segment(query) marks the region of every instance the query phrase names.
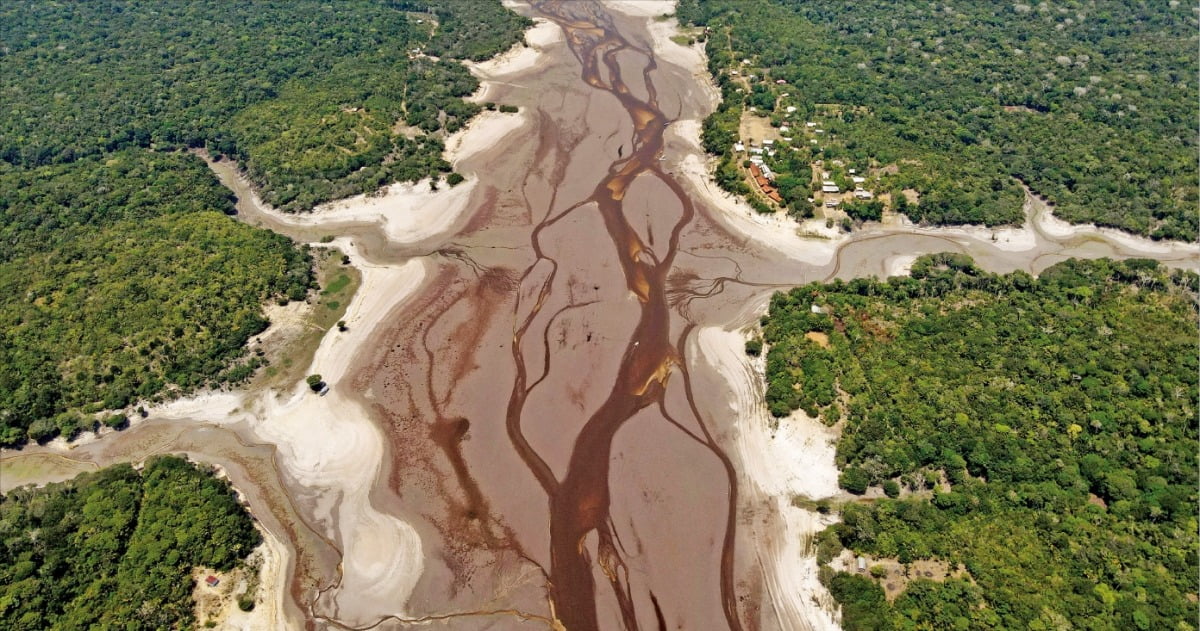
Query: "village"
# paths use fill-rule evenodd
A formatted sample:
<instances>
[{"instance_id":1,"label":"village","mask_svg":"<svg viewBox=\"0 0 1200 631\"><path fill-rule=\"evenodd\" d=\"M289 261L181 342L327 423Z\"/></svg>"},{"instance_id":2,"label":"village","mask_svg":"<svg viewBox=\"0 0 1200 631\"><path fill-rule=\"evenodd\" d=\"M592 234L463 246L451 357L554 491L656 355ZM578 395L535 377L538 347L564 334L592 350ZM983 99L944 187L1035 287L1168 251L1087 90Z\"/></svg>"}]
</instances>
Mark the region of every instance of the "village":
<instances>
[{"instance_id":1,"label":"village","mask_svg":"<svg viewBox=\"0 0 1200 631\"><path fill-rule=\"evenodd\" d=\"M750 193L751 204L762 213L787 213L799 218L813 217L826 220L826 226L840 225L847 230L857 221L880 221L894 217L892 195L882 191L881 177L897 172L896 166L881 166L868 163L858 164L839 158L825 159L827 149L838 147L836 132L825 128L841 120L842 107L834 104L817 105L807 112L802 111L787 89L787 80L762 76L749 70L752 60L742 59L740 66L747 72L728 70L729 79L740 86L737 93L763 95L765 87L774 102L773 110L760 109L764 98L755 98L741 111L737 139L730 148L730 155ZM902 204L918 202L916 191L905 190Z\"/></svg>"}]
</instances>

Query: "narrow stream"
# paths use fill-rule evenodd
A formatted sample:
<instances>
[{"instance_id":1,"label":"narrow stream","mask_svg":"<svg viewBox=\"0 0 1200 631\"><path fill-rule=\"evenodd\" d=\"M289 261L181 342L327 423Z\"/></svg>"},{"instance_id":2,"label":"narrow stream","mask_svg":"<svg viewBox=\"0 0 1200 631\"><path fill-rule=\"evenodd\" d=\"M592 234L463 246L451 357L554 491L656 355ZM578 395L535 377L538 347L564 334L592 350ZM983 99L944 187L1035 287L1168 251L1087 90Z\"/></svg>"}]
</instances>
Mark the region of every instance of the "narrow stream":
<instances>
[{"instance_id":1,"label":"narrow stream","mask_svg":"<svg viewBox=\"0 0 1200 631\"><path fill-rule=\"evenodd\" d=\"M467 187L413 199L439 227L398 237L371 220L328 212L295 221L261 207L231 164L213 163L214 170L238 195L241 218L311 243L332 235L366 272L366 284L350 309L351 333L328 336L312 367L335 383L328 398L270 392L241 392L225 408L189 406L68 451L47 446L0 454L6 467L40 483L79 471L171 451L223 465L266 528L289 545L287 613L293 627L344 629L438 628L695 629L802 629L829 626L781 603L811 597L789 593L775 571L780 516L751 475L737 441L759 417L739 417L738 407L761 407L761 383L747 365L723 372L696 355L703 331L752 328L771 292L816 280L883 274L918 253L950 250L969 253L987 270L1039 270L1069 256L1146 256L1195 269L1194 246L1151 244L1094 230L1047 230L1043 209L1030 201L1034 230L1017 234L895 226L872 227L840 241L806 240L737 208L687 166L702 160L695 132L716 101L701 58L658 55L650 17L625 14L595 2L539 0L519 11L557 24L563 39L545 46L545 59L488 85L488 100L520 107L520 127L499 145L476 151L455 167L468 176ZM408 265L423 275L402 283Z\"/></svg>"}]
</instances>

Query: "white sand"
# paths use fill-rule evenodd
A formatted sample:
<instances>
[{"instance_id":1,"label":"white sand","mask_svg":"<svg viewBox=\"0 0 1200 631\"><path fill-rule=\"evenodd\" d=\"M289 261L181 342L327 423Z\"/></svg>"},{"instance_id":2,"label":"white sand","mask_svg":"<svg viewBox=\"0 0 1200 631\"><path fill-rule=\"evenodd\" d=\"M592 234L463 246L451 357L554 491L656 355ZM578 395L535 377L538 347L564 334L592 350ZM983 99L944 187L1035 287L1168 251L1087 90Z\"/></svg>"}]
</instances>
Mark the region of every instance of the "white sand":
<instances>
[{"instance_id":1,"label":"white sand","mask_svg":"<svg viewBox=\"0 0 1200 631\"><path fill-rule=\"evenodd\" d=\"M511 78L526 71L539 68L545 57L546 49L565 40L561 28L556 24L543 18L534 18L535 25L525 32L523 43L517 43L508 51L488 60L480 62L465 62L466 67L478 78L485 81L503 78ZM470 100L476 102L483 102L487 93L486 84Z\"/></svg>"},{"instance_id":2,"label":"white sand","mask_svg":"<svg viewBox=\"0 0 1200 631\"><path fill-rule=\"evenodd\" d=\"M164 405L153 414L186 416L226 423L245 422L257 437L276 446L280 466L306 490L306 499L316 506L317 520L336 533L335 543L343 551L342 579L337 588L324 594L316 606L318 612L336 613L341 624L369 624L387 615L406 616L406 603L425 565L420 537L410 525L373 507L369 496L381 473L385 438L351 390L342 383L367 348L371 335L385 319L419 288L427 273L423 259L414 259L400 265L370 265L348 236L333 241L362 273L362 284L346 311L347 331L331 330L322 341L307 372L321 375L331 390L321 397L300 382L283 397L274 392L260 393L252 399L245 393L213 393ZM340 224L368 222L379 224L386 238L397 244L412 243L448 234L466 208L477 181L468 174L467 182L432 192L427 181L389 186L382 194L355 197L326 204L305 215L284 214L254 199L256 207L276 223L305 227L328 226L335 235ZM446 158L455 164L502 141L526 123L526 115L485 113L448 139ZM518 46L500 59L468 66L485 81L538 67L545 48L561 40L561 29L542 20L525 35L531 47ZM279 580L274 599L282 604L287 580ZM287 566L281 548L278 563Z\"/></svg>"},{"instance_id":3,"label":"white sand","mask_svg":"<svg viewBox=\"0 0 1200 631\"><path fill-rule=\"evenodd\" d=\"M838 472L834 459L836 433L816 421L797 414L782 420L774 433L764 402L762 367L754 365L745 353L746 335L716 327L700 328L688 356L707 362L725 377L735 418L734 445L741 476L739 484L753 517L748 525L768 594L764 607L771 607L782 629L838 630L840 615L828 591L818 582L815 552L811 546L811 537L835 520L791 505L794 495L815 499L836 494ZM824 228L824 221L801 224L791 218L761 216L742 200L715 187L700 141L701 120L685 119L674 122L665 134L668 145L685 145L684 157L673 165L673 171L712 207L720 211L717 218L735 231L791 257L817 265L829 263L846 236ZM700 47L685 48L668 40L675 30L674 21L654 22L648 23L657 56L690 70L714 104L719 94L706 71L706 61ZM617 5L621 10L654 16L674 11L657 4L621 0ZM806 232L827 238L801 237Z\"/></svg>"},{"instance_id":4,"label":"white sand","mask_svg":"<svg viewBox=\"0 0 1200 631\"><path fill-rule=\"evenodd\" d=\"M746 475L767 496L788 496L799 495L812 499L830 497L838 493L837 481L838 471L834 461L836 432L799 412L778 421L778 429L774 431L763 398L763 370L765 362L761 357L754 363L745 352L746 335L716 327L701 328L696 338L700 356L727 378L733 409L737 417L736 447Z\"/></svg>"},{"instance_id":5,"label":"white sand","mask_svg":"<svg viewBox=\"0 0 1200 631\"><path fill-rule=\"evenodd\" d=\"M656 17L675 14L676 0L606 0L604 4L606 8L637 17Z\"/></svg>"},{"instance_id":6,"label":"white sand","mask_svg":"<svg viewBox=\"0 0 1200 631\"><path fill-rule=\"evenodd\" d=\"M1052 238L1065 239L1088 234L1098 235L1112 242L1132 250L1155 254L1200 256L1200 244L1175 241L1157 241L1111 228L1101 228L1093 224L1071 224L1053 215L1053 211L1043 203L1034 203L1027 224L1040 233Z\"/></svg>"},{"instance_id":7,"label":"white sand","mask_svg":"<svg viewBox=\"0 0 1200 631\"><path fill-rule=\"evenodd\" d=\"M367 622L387 614L404 615L404 606L423 569L421 541L413 528L404 522L374 509L368 496L380 473L385 438L350 391L339 386L370 337L387 315L418 288L425 275L424 263L417 259L397 267L375 267L355 261L363 275L363 283L346 313L348 331L331 330L318 348L309 372L321 375L332 390L325 396L315 395L303 383L297 384L289 399L283 401L273 396L265 396L253 431L276 446L288 472L326 507L336 506L337 514L324 515L330 525L336 525L343 554L343 580L337 590L326 595L337 602L342 613L354 612L357 618L341 620L345 623ZM347 241L338 245L350 251L352 259L358 258Z\"/></svg>"},{"instance_id":8,"label":"white sand","mask_svg":"<svg viewBox=\"0 0 1200 631\"><path fill-rule=\"evenodd\" d=\"M610 0L605 5L610 9L630 16L653 18L646 22L646 27L651 37L654 55L658 59L686 68L705 68L703 56L703 43L697 43L692 46L683 46L671 40L672 36L679 34L679 24L675 16L675 0ZM671 18L664 20L656 18L670 14Z\"/></svg>"},{"instance_id":9,"label":"white sand","mask_svg":"<svg viewBox=\"0 0 1200 631\"><path fill-rule=\"evenodd\" d=\"M331 330L322 341L307 372L321 375L332 391L319 397L300 382L282 399L273 392L256 394L213 392L176 401L151 410L152 416L200 419L218 423L246 423L258 438L277 447L280 466L306 489L306 499L316 505L317 520L329 529L336 530L336 545L343 551L342 580L338 588L326 593L317 604L318 612L336 613L343 624L367 624L387 615L406 616L405 605L424 568L421 539L410 525L373 507L368 495L380 476L385 438L356 399L341 383L382 321L420 286L426 275L424 260L414 259L401 265L374 265L367 262L349 237L339 237L330 244L344 251L362 274L362 285L346 310L347 331ZM388 240L399 245L447 235L465 210L478 179L469 178L456 187L431 192L427 180L412 184L394 184L378 195L361 195L323 205L306 215L282 213L252 197L257 210L279 225L315 228L326 226L336 235L339 226L356 223L377 223ZM447 140L447 159L456 164L479 151L495 146L526 123L526 115L486 113ZM533 38L537 43L550 41L545 24ZM282 603L286 581L280 581L274 599ZM499 72L519 66L511 62Z\"/></svg>"},{"instance_id":10,"label":"white sand","mask_svg":"<svg viewBox=\"0 0 1200 631\"><path fill-rule=\"evenodd\" d=\"M441 235L449 231L465 208L478 180L470 179L452 188L443 184L437 192L431 191L427 179L416 183L395 183L385 188L381 194L360 195L318 206L311 213L303 214L286 213L270 208L263 208L262 212L283 225L302 227L314 227L342 222L376 222L388 240L398 243L419 241Z\"/></svg>"},{"instance_id":11,"label":"white sand","mask_svg":"<svg viewBox=\"0 0 1200 631\"><path fill-rule=\"evenodd\" d=\"M446 148L445 157L457 170L462 161L486 149L501 145L503 140L526 125L531 120L527 112L511 113L501 113L493 111L484 111L471 120L464 129L450 136L445 143Z\"/></svg>"},{"instance_id":12,"label":"white sand","mask_svg":"<svg viewBox=\"0 0 1200 631\"><path fill-rule=\"evenodd\" d=\"M967 225L947 227L930 227L918 226L905 216L899 214L883 231L895 233L949 237L962 237L989 244L997 249L1008 252L1022 252L1034 249L1038 244L1037 235L1027 222L1021 227L1008 226L991 228L981 225Z\"/></svg>"},{"instance_id":13,"label":"white sand","mask_svg":"<svg viewBox=\"0 0 1200 631\"><path fill-rule=\"evenodd\" d=\"M322 597L336 602L345 624L365 624L385 615L405 615L405 604L423 569L422 545L416 531L405 522L376 510L368 496L382 470L384 437L350 390L341 383L360 356L372 334L392 311L418 289L426 274L424 262L418 258L397 266L368 265L347 238L333 242L344 250L362 273L363 283L346 311L347 331L331 330L321 342L308 373L320 374L332 390L325 396L318 396L301 381L283 399L272 390L252 396L244 392L207 393L155 407L151 416L247 424L256 437L277 447L279 465L297 482L306 488L306 498L318 506L317 520L337 532L336 545L343 551L342 584ZM282 602L285 579L278 584L272 600ZM285 549L279 546L279 563L286 567Z\"/></svg>"},{"instance_id":14,"label":"white sand","mask_svg":"<svg viewBox=\"0 0 1200 631\"><path fill-rule=\"evenodd\" d=\"M834 460L835 432L801 413L779 421L779 430L772 432L762 396L762 361L752 362L744 351L746 335L712 326L699 329L690 357L700 357L725 377L731 396L731 408L736 417L734 442L742 476L739 485L754 516L748 523L770 601L782 629L837 630L839 615L831 596L818 580L812 536L837 520L791 505L794 495L814 499L836 494L838 473Z\"/></svg>"},{"instance_id":15,"label":"white sand","mask_svg":"<svg viewBox=\"0 0 1200 631\"><path fill-rule=\"evenodd\" d=\"M287 586L286 566L287 550L282 541L270 533L260 529L263 535L263 542L253 553L260 559L258 596L255 607L251 612L244 612L236 604L236 599L231 599L223 613L224 617L216 628L222 631L255 631L267 629L281 629L286 628L283 597Z\"/></svg>"},{"instance_id":16,"label":"white sand","mask_svg":"<svg viewBox=\"0 0 1200 631\"><path fill-rule=\"evenodd\" d=\"M839 246L848 240L848 236L840 233L828 238L816 238L803 233L828 235L822 221L818 226L807 222L804 226L789 217L765 216L755 211L742 200L718 188L711 180L708 167L701 156L702 152L697 143L695 152L691 151L679 162L675 172L689 182L693 191L703 197L709 206L722 211L716 218L733 230L751 239L756 243L776 250L794 259L817 265L823 265L831 261ZM678 125L672 125L672 133L677 133Z\"/></svg>"},{"instance_id":17,"label":"white sand","mask_svg":"<svg viewBox=\"0 0 1200 631\"><path fill-rule=\"evenodd\" d=\"M884 264L887 271L887 277L898 276L907 276L911 274L911 269L914 262L922 253L907 254L894 256L887 258Z\"/></svg>"}]
</instances>

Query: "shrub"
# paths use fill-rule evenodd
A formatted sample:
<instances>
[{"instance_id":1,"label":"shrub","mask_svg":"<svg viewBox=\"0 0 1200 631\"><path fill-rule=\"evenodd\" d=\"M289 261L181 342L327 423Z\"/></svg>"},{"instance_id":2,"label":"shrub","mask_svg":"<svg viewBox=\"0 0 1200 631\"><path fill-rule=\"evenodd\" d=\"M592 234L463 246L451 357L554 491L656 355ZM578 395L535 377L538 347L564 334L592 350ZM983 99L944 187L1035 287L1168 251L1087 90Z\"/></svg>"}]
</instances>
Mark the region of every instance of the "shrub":
<instances>
[{"instance_id":1,"label":"shrub","mask_svg":"<svg viewBox=\"0 0 1200 631\"><path fill-rule=\"evenodd\" d=\"M848 467L839 477L839 485L850 493L858 495L864 494L869 486L869 478L866 472L860 468L856 467Z\"/></svg>"},{"instance_id":2,"label":"shrub","mask_svg":"<svg viewBox=\"0 0 1200 631\"><path fill-rule=\"evenodd\" d=\"M761 355L763 344L761 340L756 338L747 341L745 345L745 350L747 354L753 357L757 357Z\"/></svg>"}]
</instances>

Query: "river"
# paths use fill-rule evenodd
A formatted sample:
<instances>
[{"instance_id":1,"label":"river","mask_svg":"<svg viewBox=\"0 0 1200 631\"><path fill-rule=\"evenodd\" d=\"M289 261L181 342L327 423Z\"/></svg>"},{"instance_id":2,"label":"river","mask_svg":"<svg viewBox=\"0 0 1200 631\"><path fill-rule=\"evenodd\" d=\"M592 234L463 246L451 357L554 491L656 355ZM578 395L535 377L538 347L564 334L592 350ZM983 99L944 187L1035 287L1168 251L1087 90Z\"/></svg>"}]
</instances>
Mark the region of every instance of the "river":
<instances>
[{"instance_id":1,"label":"river","mask_svg":"<svg viewBox=\"0 0 1200 631\"><path fill-rule=\"evenodd\" d=\"M823 523L789 504L789 494L830 494L831 449L809 441L810 460L761 462L796 452L752 448L751 436L767 444L757 368L736 348L774 291L815 280L895 273L920 252L964 251L990 271L1039 270L1068 256L1148 256L1195 269L1195 246L1154 243L1103 230L1065 228L1031 197L1028 227L1003 231L929 229L895 223L829 239L802 238L792 226L755 217L708 182L698 142L699 123L717 104L699 52L666 41L656 15L672 11L669 3L543 2L518 9L542 20L539 62L487 77L487 100L521 107L495 141L453 159L469 181L454 189L351 202L380 215L335 208L296 220L262 207L231 164L212 165L238 195L241 217L311 243L329 234L364 272L364 286L348 312L349 333L329 333L313 363L334 389L321 399L304 391L219 393L153 409L148 421L71 449L44 447L2 454L18 482L62 478L80 469L174 451L223 466L267 531L284 543L288 556L281 609L290 628L404 628L415 622L452 628L685 629L833 628L838 616L808 576L796 579L795 564L812 562L801 540ZM407 226L397 212L412 212L425 226ZM777 469L791 472L785 484L773 479Z\"/></svg>"}]
</instances>

